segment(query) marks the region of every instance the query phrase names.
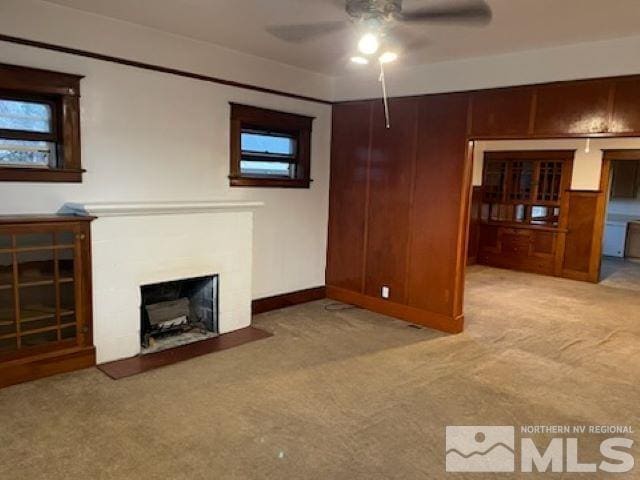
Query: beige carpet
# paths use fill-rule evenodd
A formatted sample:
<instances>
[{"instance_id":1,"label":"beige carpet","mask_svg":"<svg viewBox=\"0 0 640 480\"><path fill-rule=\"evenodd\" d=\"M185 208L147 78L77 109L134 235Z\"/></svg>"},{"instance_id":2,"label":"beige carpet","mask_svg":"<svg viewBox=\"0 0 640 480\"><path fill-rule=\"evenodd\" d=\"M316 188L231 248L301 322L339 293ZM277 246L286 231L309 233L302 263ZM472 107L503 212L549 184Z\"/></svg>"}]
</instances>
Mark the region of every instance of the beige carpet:
<instances>
[{"instance_id":1,"label":"beige carpet","mask_svg":"<svg viewBox=\"0 0 640 480\"><path fill-rule=\"evenodd\" d=\"M629 424L640 430L640 297L632 291L474 266L468 276L466 333L454 336L410 328L407 324L361 310L327 312L323 301L257 316L255 325L275 332L274 337L115 382L93 369L0 390L0 479L404 479L515 478L511 475L445 474L444 469L445 425L480 425ZM580 459L587 462L596 445L587 438ZM524 475L524 478L566 478L556 475ZM608 478L590 474L568 478ZM614 478L634 478L633 473Z\"/></svg>"}]
</instances>

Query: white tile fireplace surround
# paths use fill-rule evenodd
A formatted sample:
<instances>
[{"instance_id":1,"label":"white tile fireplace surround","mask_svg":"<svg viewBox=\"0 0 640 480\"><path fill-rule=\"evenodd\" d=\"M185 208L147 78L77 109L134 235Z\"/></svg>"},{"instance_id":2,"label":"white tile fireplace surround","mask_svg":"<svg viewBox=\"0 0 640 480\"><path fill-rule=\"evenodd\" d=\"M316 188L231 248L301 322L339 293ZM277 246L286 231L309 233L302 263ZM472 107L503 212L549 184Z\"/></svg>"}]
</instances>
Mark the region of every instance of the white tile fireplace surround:
<instances>
[{"instance_id":1,"label":"white tile fireplace surround","mask_svg":"<svg viewBox=\"0 0 640 480\"><path fill-rule=\"evenodd\" d=\"M76 213L99 217L92 224L94 342L97 350L97 362L101 363L134 356L140 354L140 286L156 283L215 274L219 274L219 333L225 333L249 326L251 321L251 304L253 229L253 210L263 204L259 202L225 202L116 203L66 204L67 209Z\"/></svg>"}]
</instances>

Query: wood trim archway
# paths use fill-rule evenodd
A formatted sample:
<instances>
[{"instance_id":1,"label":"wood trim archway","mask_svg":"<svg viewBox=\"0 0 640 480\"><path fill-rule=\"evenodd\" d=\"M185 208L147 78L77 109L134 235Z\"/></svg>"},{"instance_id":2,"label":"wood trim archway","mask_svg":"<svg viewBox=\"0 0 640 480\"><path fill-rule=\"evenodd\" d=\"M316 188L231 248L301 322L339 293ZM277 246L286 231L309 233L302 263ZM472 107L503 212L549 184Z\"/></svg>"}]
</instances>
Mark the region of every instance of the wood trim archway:
<instances>
[{"instance_id":1,"label":"wood trim archway","mask_svg":"<svg viewBox=\"0 0 640 480\"><path fill-rule=\"evenodd\" d=\"M611 187L612 161L640 161L640 149L605 149L603 153L600 183L598 208L596 214L596 224L594 231L593 247L591 262L597 265L597 277L594 281L599 282L601 273L601 263L603 248L604 232L606 220L606 214L609 201L609 194Z\"/></svg>"}]
</instances>

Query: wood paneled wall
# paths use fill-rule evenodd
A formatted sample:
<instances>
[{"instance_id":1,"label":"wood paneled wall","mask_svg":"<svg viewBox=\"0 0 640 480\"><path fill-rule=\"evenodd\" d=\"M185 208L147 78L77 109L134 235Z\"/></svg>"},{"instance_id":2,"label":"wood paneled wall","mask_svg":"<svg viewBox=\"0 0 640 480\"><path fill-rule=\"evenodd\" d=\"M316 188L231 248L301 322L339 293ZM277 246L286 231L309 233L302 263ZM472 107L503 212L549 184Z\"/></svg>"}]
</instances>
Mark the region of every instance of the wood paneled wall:
<instances>
[{"instance_id":1,"label":"wood paneled wall","mask_svg":"<svg viewBox=\"0 0 640 480\"><path fill-rule=\"evenodd\" d=\"M604 209L604 205L599 203L604 203L604 195L599 191L571 191L569 197L569 216L568 220L563 268L563 276L577 280L592 281L598 281L600 265L600 252L596 247L600 248L596 237L597 227L597 217L600 211Z\"/></svg>"},{"instance_id":2,"label":"wood paneled wall","mask_svg":"<svg viewBox=\"0 0 640 480\"><path fill-rule=\"evenodd\" d=\"M333 110L330 187L330 212L326 276L332 286L342 288L349 291L362 291L365 251L365 219L368 215L369 165L370 160L373 102L362 102L335 106Z\"/></svg>"},{"instance_id":3,"label":"wood paneled wall","mask_svg":"<svg viewBox=\"0 0 640 480\"><path fill-rule=\"evenodd\" d=\"M391 99L391 129L385 129L381 100L371 100L334 104L332 150L329 230L326 279L328 296L380 312L450 332L460 332L463 326L463 294L471 192L471 153L468 149L470 139L557 138L588 136L640 136L640 76L633 76L496 89L463 93L429 95ZM562 272L571 278L594 280L594 265L599 265L600 248L598 238L603 224L596 211L604 203L604 193L600 192L571 192L569 204L569 232ZM390 286L390 299L381 299L382 285Z\"/></svg>"}]
</instances>

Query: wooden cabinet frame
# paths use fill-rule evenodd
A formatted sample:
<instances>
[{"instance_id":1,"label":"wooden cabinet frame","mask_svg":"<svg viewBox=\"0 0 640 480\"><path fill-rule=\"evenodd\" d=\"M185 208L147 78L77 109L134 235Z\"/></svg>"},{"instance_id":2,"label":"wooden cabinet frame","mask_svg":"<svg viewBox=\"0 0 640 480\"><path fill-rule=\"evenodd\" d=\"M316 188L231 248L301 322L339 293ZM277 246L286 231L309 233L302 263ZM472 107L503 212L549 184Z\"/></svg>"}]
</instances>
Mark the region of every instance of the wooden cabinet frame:
<instances>
[{"instance_id":1,"label":"wooden cabinet frame","mask_svg":"<svg viewBox=\"0 0 640 480\"><path fill-rule=\"evenodd\" d=\"M0 387L59 373L95 365L95 349L93 345L92 310L91 240L90 227L91 217L58 216L42 217L23 216L19 217L0 217L0 236L11 241L0 245L0 254L12 260L10 265L11 277L0 276L0 289L5 293L0 299L0 310L10 312L14 323L13 333L4 331L0 338L5 341L16 340L12 350L5 345L0 355ZM47 274L21 276L23 264L19 260L21 255L34 255L30 261L50 264L53 271ZM63 278L61 271L62 252L71 252L70 259L73 264L73 277ZM51 243L39 245L20 245L17 240L32 235L39 235L51 238ZM34 344L23 345L22 340L26 337L54 333L55 338L50 338ZM72 285L72 304L63 304L62 286ZM46 299L36 307L33 298L50 298L53 291L54 305L47 305ZM34 322L46 322L46 326L34 328ZM63 330L72 330L73 336L63 336ZM37 255L46 254L44 261ZM5 323L9 319L3 315ZM32 327L23 331L26 326Z\"/></svg>"}]
</instances>

